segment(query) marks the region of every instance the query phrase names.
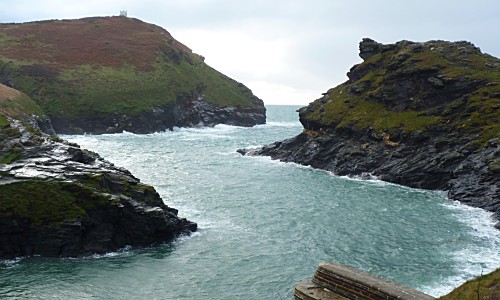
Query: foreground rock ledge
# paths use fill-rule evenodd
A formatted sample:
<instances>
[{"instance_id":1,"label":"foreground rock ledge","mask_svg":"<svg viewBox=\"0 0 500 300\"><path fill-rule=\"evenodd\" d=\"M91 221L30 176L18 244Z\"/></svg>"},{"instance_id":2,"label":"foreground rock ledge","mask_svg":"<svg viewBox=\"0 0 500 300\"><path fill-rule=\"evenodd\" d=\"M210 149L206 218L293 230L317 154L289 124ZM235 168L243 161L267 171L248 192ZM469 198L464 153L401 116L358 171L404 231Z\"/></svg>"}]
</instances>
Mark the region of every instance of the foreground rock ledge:
<instances>
[{"instance_id":1,"label":"foreground rock ledge","mask_svg":"<svg viewBox=\"0 0 500 300\"><path fill-rule=\"evenodd\" d=\"M33 255L75 257L118 250L126 246L148 246L173 240L177 236L191 233L197 229L197 224L177 216L177 210L166 206L154 188L143 184L128 171L115 166L95 153L80 148L79 146L42 133L35 127L25 122L6 117L0 125L0 258L10 258Z\"/></svg>"},{"instance_id":2,"label":"foreground rock ledge","mask_svg":"<svg viewBox=\"0 0 500 300\"><path fill-rule=\"evenodd\" d=\"M319 264L318 268L312 279L301 281L295 286L294 293L295 300L333 300L356 299L362 300L367 299L389 299L412 300L430 300L435 298L413 289L405 287L344 265L336 263L328 263L324 262Z\"/></svg>"}]
</instances>

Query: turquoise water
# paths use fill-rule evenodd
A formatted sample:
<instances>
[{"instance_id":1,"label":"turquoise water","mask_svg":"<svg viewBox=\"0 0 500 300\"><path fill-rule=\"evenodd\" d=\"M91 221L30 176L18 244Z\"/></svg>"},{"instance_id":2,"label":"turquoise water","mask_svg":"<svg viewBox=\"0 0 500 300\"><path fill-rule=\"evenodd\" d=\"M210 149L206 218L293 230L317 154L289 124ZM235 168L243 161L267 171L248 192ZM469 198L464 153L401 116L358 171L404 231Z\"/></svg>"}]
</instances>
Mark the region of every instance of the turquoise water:
<instances>
[{"instance_id":1,"label":"turquoise water","mask_svg":"<svg viewBox=\"0 0 500 300\"><path fill-rule=\"evenodd\" d=\"M78 259L48 259L39 257L5 261L0 264L0 299L28 298L33 299L291 299L294 282L311 276L320 261L341 262L434 295L444 294L467 279L500 266L500 231L495 230L489 213L447 200L445 192L433 192L406 188L374 180L366 181L338 177L326 172L301 166L273 161L265 157L243 157L236 153L237 148L257 146L294 136L302 130L294 106L268 106L268 124L249 128L219 125L214 128L184 129L147 135L124 134L93 136L67 136L63 137L100 154L117 165L127 168L143 182L154 186L168 205L179 209L179 215L199 223L199 232L169 244L145 249L128 249L104 255Z\"/></svg>"}]
</instances>

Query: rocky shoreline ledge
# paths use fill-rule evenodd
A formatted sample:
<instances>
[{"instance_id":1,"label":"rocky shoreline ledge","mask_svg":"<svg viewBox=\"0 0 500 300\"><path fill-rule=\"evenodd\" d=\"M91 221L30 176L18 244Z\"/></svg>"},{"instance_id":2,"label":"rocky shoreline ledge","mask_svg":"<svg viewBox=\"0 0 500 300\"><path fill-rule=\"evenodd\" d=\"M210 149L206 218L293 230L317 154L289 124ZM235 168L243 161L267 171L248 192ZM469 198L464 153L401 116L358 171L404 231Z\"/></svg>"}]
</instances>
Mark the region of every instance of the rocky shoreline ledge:
<instances>
[{"instance_id":1,"label":"rocky shoreline ledge","mask_svg":"<svg viewBox=\"0 0 500 300\"><path fill-rule=\"evenodd\" d=\"M115 251L126 246L147 246L171 241L177 236L187 234L197 230L197 224L177 216L177 210L166 205L152 186L143 184L127 170L115 166L95 153L82 149L78 145L61 140L56 136L42 133L37 124L46 124L45 119L41 112L31 100L21 93L0 84L0 150L0 258L10 258L35 255L63 257L69 256L74 257ZM29 106L35 110L29 111Z\"/></svg>"},{"instance_id":2,"label":"rocky shoreline ledge","mask_svg":"<svg viewBox=\"0 0 500 300\"><path fill-rule=\"evenodd\" d=\"M360 56L365 61L352 67L348 74L349 80L325 93L322 97L299 110L299 118L305 130L298 136L256 149L242 149L237 152L246 155L262 155L288 162L293 162L332 172L339 175L368 177L372 174L382 180L411 187L435 190L448 190L448 198L493 212L496 219L500 219L500 59L483 53L471 43L436 41L421 43L402 41L395 44L383 45L369 39L364 39L360 44ZM495 227L500 229L500 221Z\"/></svg>"},{"instance_id":3,"label":"rocky shoreline ledge","mask_svg":"<svg viewBox=\"0 0 500 300\"><path fill-rule=\"evenodd\" d=\"M151 133L181 127L213 126L223 124L251 127L266 122L266 111L263 101L254 95L249 88L206 65L204 58L173 38L167 30L134 18L121 17L97 17L69 20L52 20L12 24L0 24L0 34L4 37L0 51L0 258L37 255L48 256L79 256L113 251L126 246L144 246L171 241L177 236L197 230L197 224L177 216L177 210L166 206L154 188L143 184L129 172L106 161L96 154L59 139L55 134L96 134L129 132L138 133Z\"/></svg>"},{"instance_id":4,"label":"rocky shoreline ledge","mask_svg":"<svg viewBox=\"0 0 500 300\"><path fill-rule=\"evenodd\" d=\"M266 123L266 110L262 100L256 97L253 99L255 106L247 106L234 105L222 107L207 102L204 94L194 93L179 98L175 103L155 106L137 114L129 115L117 113L109 114L103 118L98 116L81 118L69 121L54 115L51 119L51 123L55 131L60 134L81 134L85 133L98 134L104 134L121 133L124 131L140 134L145 134L164 131L171 130L175 127L212 127L219 124L248 127Z\"/></svg>"}]
</instances>

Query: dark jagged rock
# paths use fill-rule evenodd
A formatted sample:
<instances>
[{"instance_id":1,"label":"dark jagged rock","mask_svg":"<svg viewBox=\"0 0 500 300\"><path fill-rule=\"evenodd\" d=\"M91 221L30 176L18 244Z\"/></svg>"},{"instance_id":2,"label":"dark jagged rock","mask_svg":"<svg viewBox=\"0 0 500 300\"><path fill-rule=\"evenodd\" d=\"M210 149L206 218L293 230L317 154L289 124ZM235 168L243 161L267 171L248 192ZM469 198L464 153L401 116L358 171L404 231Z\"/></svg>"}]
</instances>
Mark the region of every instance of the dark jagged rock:
<instances>
[{"instance_id":1,"label":"dark jagged rock","mask_svg":"<svg viewBox=\"0 0 500 300\"><path fill-rule=\"evenodd\" d=\"M34 136L18 121L12 121L7 130L18 130L21 136L3 145L3 152L16 148L20 157L10 164L0 164L0 257L7 258L32 255L55 256L79 256L116 250L127 245L136 246L146 246L156 243L167 242L181 234L187 234L196 230L196 224L176 216L178 211L165 205L154 188L143 184L125 169L119 168L104 160L94 153L81 149L76 145L61 141L56 141L45 135Z\"/></svg>"},{"instance_id":2,"label":"dark jagged rock","mask_svg":"<svg viewBox=\"0 0 500 300\"><path fill-rule=\"evenodd\" d=\"M67 120L56 117L52 117L52 124L58 133L63 134L86 133L98 134L111 133L120 133L124 131L140 134L169 130L171 130L175 127L199 127L206 126L210 127L220 124L249 127L259 124L264 124L266 120L265 111L262 100L256 97L254 99L256 105L253 107L239 106L239 105L234 106L220 107L207 102L204 95L197 93L180 96L178 100L172 104L168 104L152 107L145 111L134 115L128 115L116 113L111 114L102 118L98 116L84 118L77 120L73 120L69 128Z\"/></svg>"},{"instance_id":3,"label":"dark jagged rock","mask_svg":"<svg viewBox=\"0 0 500 300\"><path fill-rule=\"evenodd\" d=\"M197 224L177 216L177 210L166 206L153 187L143 184L127 170L115 166L95 153L82 149L78 145L41 133L35 122L41 117L33 114L31 122L15 110L26 111L32 104L26 99L24 105L15 106L11 103L20 104L24 96L16 91L0 85L0 258L12 258L18 256L40 255L47 256L79 256L113 251L126 246L147 246L157 243L167 242L182 234L188 234L197 229ZM21 120L11 118L12 115L21 116Z\"/></svg>"},{"instance_id":4,"label":"dark jagged rock","mask_svg":"<svg viewBox=\"0 0 500 300\"><path fill-rule=\"evenodd\" d=\"M478 48L467 42L432 41L424 43L404 41L384 46L365 38L360 45L361 56L365 61L351 68L348 81L330 90L321 98L299 110L299 118L304 127L304 132L293 138L256 149L245 149L238 151L243 154L270 156L275 159L303 164L330 171L339 175L367 177L374 175L383 180L416 188L448 190L449 198L496 213L496 217L500 219L500 65L499 59L480 52Z\"/></svg>"},{"instance_id":5,"label":"dark jagged rock","mask_svg":"<svg viewBox=\"0 0 500 300\"><path fill-rule=\"evenodd\" d=\"M170 129L175 126L180 127L223 124L250 126L265 123L266 113L263 101L255 96L246 86L224 75L205 64L203 57L194 53L186 46L174 39L166 29L131 18L121 17L98 17L73 20L55 20L14 24L0 24L0 35L4 37L0 49L0 82L23 92L32 98L43 110L50 119L56 132L66 134L99 133L115 133L125 131L137 133L148 133Z\"/></svg>"},{"instance_id":6,"label":"dark jagged rock","mask_svg":"<svg viewBox=\"0 0 500 300\"><path fill-rule=\"evenodd\" d=\"M364 59L367 59L377 53L379 53L382 46L382 44L374 41L374 40L368 38L364 38L360 43L359 47L360 53L360 57Z\"/></svg>"},{"instance_id":7,"label":"dark jagged rock","mask_svg":"<svg viewBox=\"0 0 500 300\"><path fill-rule=\"evenodd\" d=\"M182 101L178 101L175 108L177 118L175 126L182 127L205 126L213 126L219 124L224 124L237 126L250 127L259 124L264 124L266 120L265 115L265 108L261 99L255 97L251 100L255 103L254 107L235 106L221 107L208 103L203 95L198 93L193 94L182 97Z\"/></svg>"}]
</instances>

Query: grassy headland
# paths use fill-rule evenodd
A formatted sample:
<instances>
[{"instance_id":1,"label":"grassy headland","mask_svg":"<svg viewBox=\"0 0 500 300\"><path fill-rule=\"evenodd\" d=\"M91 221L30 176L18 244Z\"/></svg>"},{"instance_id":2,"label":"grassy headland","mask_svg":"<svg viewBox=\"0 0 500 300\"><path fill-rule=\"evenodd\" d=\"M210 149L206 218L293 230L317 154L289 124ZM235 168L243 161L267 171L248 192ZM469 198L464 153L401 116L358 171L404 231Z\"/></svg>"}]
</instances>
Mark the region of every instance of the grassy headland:
<instances>
[{"instance_id":1,"label":"grassy headland","mask_svg":"<svg viewBox=\"0 0 500 300\"><path fill-rule=\"evenodd\" d=\"M133 116L158 107L174 103L181 97L195 94L204 95L206 101L220 107L233 106L254 107L259 105L251 91L242 84L235 81L206 65L203 57L192 52L188 47L177 41L163 28L131 18L121 17L98 17L73 20L55 20L17 24L0 24L0 82L10 85L30 96L44 111L51 119L78 120L89 118L126 115Z\"/></svg>"},{"instance_id":2,"label":"grassy headland","mask_svg":"<svg viewBox=\"0 0 500 300\"><path fill-rule=\"evenodd\" d=\"M303 124L311 123L313 127L336 128L350 127L360 130L372 127L379 133L402 131L408 132L425 131L432 127L445 131L459 131L465 134L478 136L477 144L481 144L500 134L500 60L487 54L483 54L478 48L467 42L456 42L432 41L424 43L416 43L404 41L389 45L384 45L366 40L368 45L373 45L378 50L365 56L362 63L353 67L348 74L349 81L328 91L324 97L315 101L307 108L302 110ZM363 52L363 41L359 48Z\"/></svg>"}]
</instances>

